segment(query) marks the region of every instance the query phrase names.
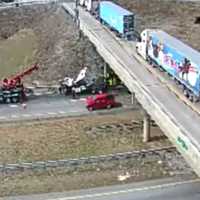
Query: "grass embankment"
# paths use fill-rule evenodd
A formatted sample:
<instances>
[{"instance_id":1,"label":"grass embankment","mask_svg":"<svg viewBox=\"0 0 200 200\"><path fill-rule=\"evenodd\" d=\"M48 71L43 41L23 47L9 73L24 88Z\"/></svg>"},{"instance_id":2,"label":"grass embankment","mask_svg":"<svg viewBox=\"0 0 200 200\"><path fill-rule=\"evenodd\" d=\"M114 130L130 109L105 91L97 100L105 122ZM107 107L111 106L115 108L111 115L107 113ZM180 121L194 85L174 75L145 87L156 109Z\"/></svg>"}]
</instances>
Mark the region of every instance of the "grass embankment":
<instances>
[{"instance_id":1,"label":"grass embankment","mask_svg":"<svg viewBox=\"0 0 200 200\"><path fill-rule=\"evenodd\" d=\"M91 116L45 121L2 125L0 128L0 163L15 163L21 161L46 160L53 160L85 156L105 154L135 150L146 148L153 148L170 144L167 139L162 137L162 134L158 127L152 127L152 134L155 139L151 142L147 144L142 143L142 128L140 123L136 123L136 121L141 121L141 117L140 112L136 111L122 113L113 115ZM152 159L133 159L128 161L118 162L110 162L102 164L79 167L72 169L54 169L46 171L24 172L24 173L8 175L7 174L1 175L0 181L1 183L0 192L0 196L7 196L27 194L65 191L75 189L79 189L116 184L119 184L118 176L129 172L130 176L125 182L137 181L155 178L167 177L173 169L165 162L160 162L160 157L150 158Z\"/></svg>"},{"instance_id":2,"label":"grass embankment","mask_svg":"<svg viewBox=\"0 0 200 200\"><path fill-rule=\"evenodd\" d=\"M52 160L78 157L113 153L118 152L122 152L146 148L153 146L157 147L163 145L163 142L169 144L167 139L155 141L145 144L142 143L142 129L141 124L133 123L131 119L134 119L134 115L131 111L130 113L122 114L98 116L90 116L82 118L74 118L32 123L9 125L0 127L0 163L15 163L21 161ZM152 127L152 133L157 135L161 132L158 127ZM135 120L141 120L139 118Z\"/></svg>"},{"instance_id":3,"label":"grass embankment","mask_svg":"<svg viewBox=\"0 0 200 200\"><path fill-rule=\"evenodd\" d=\"M37 46L37 38L33 31L29 29L22 29L14 35L7 39L3 40L0 41L0 80L4 77L9 77L17 73L22 71L24 67L26 67L32 63L33 61L34 63L34 57Z\"/></svg>"}]
</instances>

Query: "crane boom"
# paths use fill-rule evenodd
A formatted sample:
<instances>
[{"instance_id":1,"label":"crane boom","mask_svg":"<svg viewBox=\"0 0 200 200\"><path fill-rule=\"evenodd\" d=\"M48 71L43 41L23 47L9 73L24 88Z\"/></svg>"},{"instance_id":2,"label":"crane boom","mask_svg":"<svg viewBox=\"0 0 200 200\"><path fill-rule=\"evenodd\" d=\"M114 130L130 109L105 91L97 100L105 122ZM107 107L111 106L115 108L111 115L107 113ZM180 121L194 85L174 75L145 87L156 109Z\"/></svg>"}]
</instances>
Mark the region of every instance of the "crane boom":
<instances>
[{"instance_id":1,"label":"crane boom","mask_svg":"<svg viewBox=\"0 0 200 200\"><path fill-rule=\"evenodd\" d=\"M12 80L17 80L22 78L27 75L31 74L34 70L38 70L39 68L38 64L37 63L31 66L31 67L19 74L18 74L15 76L9 79Z\"/></svg>"},{"instance_id":2,"label":"crane boom","mask_svg":"<svg viewBox=\"0 0 200 200\"><path fill-rule=\"evenodd\" d=\"M7 78L3 79L2 83L2 87L5 89L11 89L16 87L17 85L22 84L21 81L22 78L26 75L31 74L34 70L38 70L39 68L38 64L37 63L33 65L26 70L21 73L18 74L10 78Z\"/></svg>"}]
</instances>

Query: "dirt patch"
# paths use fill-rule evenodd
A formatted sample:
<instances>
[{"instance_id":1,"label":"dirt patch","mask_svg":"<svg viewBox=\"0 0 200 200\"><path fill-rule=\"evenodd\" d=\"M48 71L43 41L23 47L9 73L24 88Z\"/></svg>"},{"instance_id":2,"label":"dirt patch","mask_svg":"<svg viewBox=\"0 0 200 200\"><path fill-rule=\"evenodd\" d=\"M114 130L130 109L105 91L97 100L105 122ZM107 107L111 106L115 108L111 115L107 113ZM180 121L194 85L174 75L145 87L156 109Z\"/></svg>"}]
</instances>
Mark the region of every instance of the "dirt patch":
<instances>
[{"instance_id":1,"label":"dirt patch","mask_svg":"<svg viewBox=\"0 0 200 200\"><path fill-rule=\"evenodd\" d=\"M30 30L36 36L37 40L33 43L37 45L35 53L31 60L26 62L18 54L18 49L14 47L12 55L8 53L6 56L11 57L15 60L19 60L21 62L14 62L10 63L6 61L1 63L0 59L0 65L9 66L8 70L15 66L18 67L31 63L30 62L38 62L40 66L40 70L34 74L33 74L31 78L27 78L26 81L39 80L40 82L57 83L58 79L62 78L67 75L70 76L76 76L79 71L83 66L87 66L89 68L89 72L94 78L96 73L101 71L102 64L102 60L95 49L87 39L88 38L83 38L79 39L79 32L72 19L59 5L35 5L26 7L26 6L13 9L8 9L0 11L0 42L5 43L22 30ZM20 52L26 57L29 55L24 51ZM30 39L26 44L30 46L32 42Z\"/></svg>"},{"instance_id":2,"label":"dirt patch","mask_svg":"<svg viewBox=\"0 0 200 200\"><path fill-rule=\"evenodd\" d=\"M0 80L4 77L10 77L10 76L23 70L23 66L27 66L31 63L34 62L34 57L36 52L37 46L37 37L31 29L21 29L21 30L5 40L1 40L0 43Z\"/></svg>"}]
</instances>

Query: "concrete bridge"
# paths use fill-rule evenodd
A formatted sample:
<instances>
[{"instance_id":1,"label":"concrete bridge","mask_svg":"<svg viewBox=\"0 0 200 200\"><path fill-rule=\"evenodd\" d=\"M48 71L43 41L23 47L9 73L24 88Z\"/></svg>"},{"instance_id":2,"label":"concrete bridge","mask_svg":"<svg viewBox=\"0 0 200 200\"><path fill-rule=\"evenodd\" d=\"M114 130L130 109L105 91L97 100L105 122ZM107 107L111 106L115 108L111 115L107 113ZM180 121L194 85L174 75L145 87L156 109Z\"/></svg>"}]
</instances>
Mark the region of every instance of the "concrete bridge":
<instances>
[{"instance_id":1,"label":"concrete bridge","mask_svg":"<svg viewBox=\"0 0 200 200\"><path fill-rule=\"evenodd\" d=\"M194 111L180 100L174 93L170 91L166 85L162 83L151 73L146 69L144 61L136 59L135 44L134 42L123 41L115 37L115 35L102 25L92 16L81 8L79 8L79 26L84 35L88 37L104 60L115 72L135 96L144 109L144 141L148 140L150 132L149 115L156 122L164 133L177 148L181 153L190 166L194 169L197 174L200 175L200 116ZM75 3L63 3L62 6L67 12L73 16L75 16Z\"/></svg>"}]
</instances>

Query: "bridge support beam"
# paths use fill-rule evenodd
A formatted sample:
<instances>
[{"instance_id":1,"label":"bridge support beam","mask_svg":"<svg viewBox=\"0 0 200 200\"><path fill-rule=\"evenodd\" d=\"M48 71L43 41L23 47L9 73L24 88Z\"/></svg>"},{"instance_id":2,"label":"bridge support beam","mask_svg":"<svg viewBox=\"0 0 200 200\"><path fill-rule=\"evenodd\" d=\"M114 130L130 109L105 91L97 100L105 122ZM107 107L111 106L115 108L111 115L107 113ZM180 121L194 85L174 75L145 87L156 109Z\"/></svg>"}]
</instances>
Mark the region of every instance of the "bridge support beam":
<instances>
[{"instance_id":1,"label":"bridge support beam","mask_svg":"<svg viewBox=\"0 0 200 200\"><path fill-rule=\"evenodd\" d=\"M106 80L107 76L107 69L108 67L106 62L104 62L103 71L104 76L104 80Z\"/></svg>"},{"instance_id":2,"label":"bridge support beam","mask_svg":"<svg viewBox=\"0 0 200 200\"><path fill-rule=\"evenodd\" d=\"M150 136L151 136L150 132L151 124L151 120L149 115L146 111L142 112L144 113L143 120L143 142L145 142L145 143L150 141Z\"/></svg>"},{"instance_id":3,"label":"bridge support beam","mask_svg":"<svg viewBox=\"0 0 200 200\"><path fill-rule=\"evenodd\" d=\"M132 91L131 96L131 103L133 106L136 102L135 92L134 94Z\"/></svg>"}]
</instances>

